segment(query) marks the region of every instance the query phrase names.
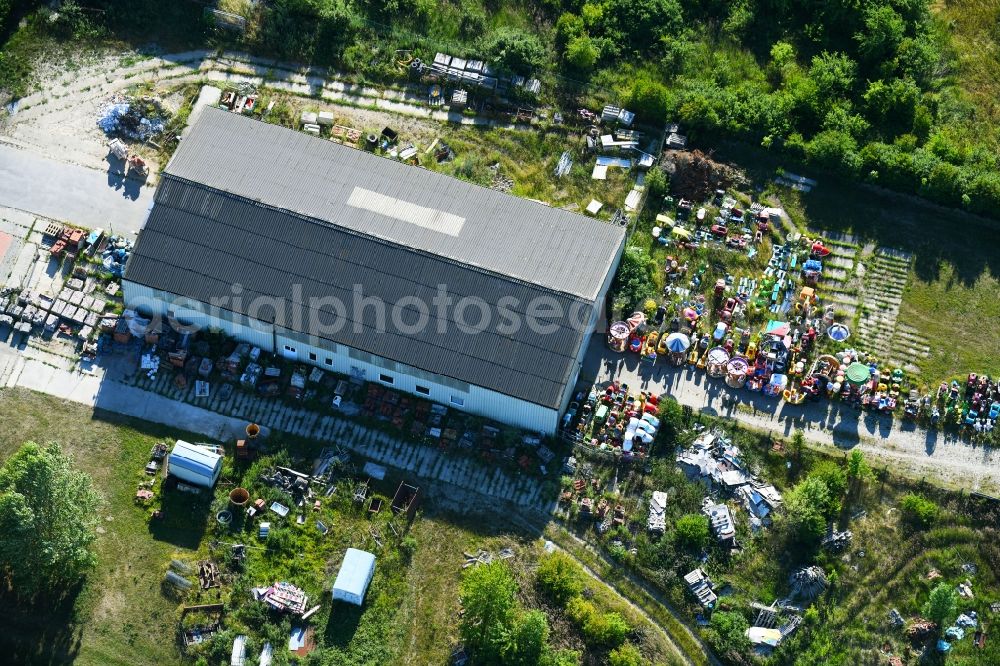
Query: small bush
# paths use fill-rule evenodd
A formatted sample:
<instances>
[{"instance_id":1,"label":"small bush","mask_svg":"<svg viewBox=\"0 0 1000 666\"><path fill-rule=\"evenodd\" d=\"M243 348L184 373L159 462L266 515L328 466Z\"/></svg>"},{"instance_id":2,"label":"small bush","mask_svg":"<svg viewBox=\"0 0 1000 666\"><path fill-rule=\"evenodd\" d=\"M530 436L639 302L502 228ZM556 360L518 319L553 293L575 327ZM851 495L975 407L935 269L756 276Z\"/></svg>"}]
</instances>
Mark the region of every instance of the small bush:
<instances>
[{"instance_id":1,"label":"small bush","mask_svg":"<svg viewBox=\"0 0 1000 666\"><path fill-rule=\"evenodd\" d=\"M406 561L410 560L415 552L417 547L417 541L412 535L408 535L401 540L399 548L401 553Z\"/></svg>"},{"instance_id":2,"label":"small bush","mask_svg":"<svg viewBox=\"0 0 1000 666\"><path fill-rule=\"evenodd\" d=\"M679 518L675 526L675 532L678 543L683 546L697 550L705 547L708 541L709 535L709 522L707 517L701 514L687 514Z\"/></svg>"},{"instance_id":3,"label":"small bush","mask_svg":"<svg viewBox=\"0 0 1000 666\"><path fill-rule=\"evenodd\" d=\"M612 647L616 647L623 644L631 628L618 612L600 613L595 605L582 597L573 597L567 605L567 613L571 619L579 628L585 643L589 645Z\"/></svg>"},{"instance_id":4,"label":"small bush","mask_svg":"<svg viewBox=\"0 0 1000 666\"><path fill-rule=\"evenodd\" d=\"M554 552L543 557L540 561L537 573L538 586L556 603L564 605L582 592L583 586L580 567L570 556L561 552Z\"/></svg>"},{"instance_id":5,"label":"small bush","mask_svg":"<svg viewBox=\"0 0 1000 666\"><path fill-rule=\"evenodd\" d=\"M904 519L911 524L923 528L928 527L934 523L938 516L939 509L937 505L922 496L914 494L908 494L902 498L901 507Z\"/></svg>"},{"instance_id":6,"label":"small bush","mask_svg":"<svg viewBox=\"0 0 1000 666\"><path fill-rule=\"evenodd\" d=\"M626 643L611 651L608 657L608 663L612 666L642 666L648 662L643 658L640 652L635 646L630 643Z\"/></svg>"}]
</instances>

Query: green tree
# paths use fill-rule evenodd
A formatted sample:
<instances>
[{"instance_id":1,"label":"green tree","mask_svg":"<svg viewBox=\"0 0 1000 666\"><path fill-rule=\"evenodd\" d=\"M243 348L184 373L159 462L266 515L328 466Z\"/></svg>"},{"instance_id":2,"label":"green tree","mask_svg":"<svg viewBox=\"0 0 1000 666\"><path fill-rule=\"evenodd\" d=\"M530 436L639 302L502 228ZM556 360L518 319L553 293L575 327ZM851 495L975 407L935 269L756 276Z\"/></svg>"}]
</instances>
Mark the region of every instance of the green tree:
<instances>
[{"instance_id":1,"label":"green tree","mask_svg":"<svg viewBox=\"0 0 1000 666\"><path fill-rule=\"evenodd\" d=\"M488 24L488 20L486 14L479 3L469 0L465 0L461 6L461 16L459 24L460 33L467 38L472 38L480 36L486 31Z\"/></svg>"},{"instance_id":2,"label":"green tree","mask_svg":"<svg viewBox=\"0 0 1000 666\"><path fill-rule=\"evenodd\" d=\"M678 543L685 547L695 550L699 550L705 547L708 542L709 536L709 522L707 517L701 514L687 514L680 517L677 521L675 527L675 532Z\"/></svg>"},{"instance_id":3,"label":"green tree","mask_svg":"<svg viewBox=\"0 0 1000 666\"><path fill-rule=\"evenodd\" d=\"M510 636L509 643L503 653L503 664L510 666L535 666L540 663L543 655L546 651L549 632L549 625L545 612L534 610L522 614L516 622Z\"/></svg>"},{"instance_id":4,"label":"green tree","mask_svg":"<svg viewBox=\"0 0 1000 666\"><path fill-rule=\"evenodd\" d=\"M580 16L565 11L558 19L556 23L555 45L560 51L564 52L568 44L575 38L586 35L586 31L583 20Z\"/></svg>"},{"instance_id":5,"label":"green tree","mask_svg":"<svg viewBox=\"0 0 1000 666\"><path fill-rule=\"evenodd\" d=\"M660 35L677 33L683 25L683 19L681 8L677 0L605 0L601 3L600 24L605 37L629 45L632 51L644 51L658 41Z\"/></svg>"},{"instance_id":6,"label":"green tree","mask_svg":"<svg viewBox=\"0 0 1000 666\"><path fill-rule=\"evenodd\" d=\"M808 476L818 478L826 485L829 499L827 504L822 509L824 516L831 520L841 511L841 500L845 495L848 487L847 474L844 468L835 462L828 460L815 466Z\"/></svg>"},{"instance_id":7,"label":"green tree","mask_svg":"<svg viewBox=\"0 0 1000 666\"><path fill-rule=\"evenodd\" d=\"M516 28L505 26L496 29L486 35L482 40L480 46L484 53L499 66L522 73L528 73L539 68L544 64L546 56L545 48L537 36Z\"/></svg>"},{"instance_id":8,"label":"green tree","mask_svg":"<svg viewBox=\"0 0 1000 666\"><path fill-rule=\"evenodd\" d=\"M855 62L842 53L834 53L824 52L813 57L808 77L815 83L821 102L826 102L846 96L851 92L855 80L857 67Z\"/></svg>"},{"instance_id":9,"label":"green tree","mask_svg":"<svg viewBox=\"0 0 1000 666\"><path fill-rule=\"evenodd\" d=\"M785 504L784 518L791 530L792 536L806 545L815 545L823 535L826 528L825 507L829 506L831 501L829 491L822 479L810 476L798 484L786 495Z\"/></svg>"},{"instance_id":10,"label":"green tree","mask_svg":"<svg viewBox=\"0 0 1000 666\"><path fill-rule=\"evenodd\" d=\"M669 105L669 93L664 85L646 76L640 76L634 82L628 95L627 106L640 116L647 122L654 124L665 123Z\"/></svg>"},{"instance_id":11,"label":"green tree","mask_svg":"<svg viewBox=\"0 0 1000 666\"><path fill-rule=\"evenodd\" d=\"M539 585L551 599L560 605L564 605L572 598L580 594L583 589L582 571L580 567L570 556L563 552L558 551L544 555L540 560L536 576Z\"/></svg>"},{"instance_id":12,"label":"green tree","mask_svg":"<svg viewBox=\"0 0 1000 666\"><path fill-rule=\"evenodd\" d=\"M863 481L867 479L872 475L872 471L866 460L863 452L859 449L853 449L849 455L847 461L847 475L849 480L854 480Z\"/></svg>"},{"instance_id":13,"label":"green tree","mask_svg":"<svg viewBox=\"0 0 1000 666\"><path fill-rule=\"evenodd\" d=\"M877 4L873 3L864 11L864 29L856 34L855 38L858 44L859 51L871 61L876 62L889 58L896 52L905 33L906 27L904 20L889 4Z\"/></svg>"},{"instance_id":14,"label":"green tree","mask_svg":"<svg viewBox=\"0 0 1000 666\"><path fill-rule=\"evenodd\" d=\"M647 173L645 181L645 187L651 200L657 201L667 193L669 184L669 180L664 170L658 166L654 165Z\"/></svg>"},{"instance_id":15,"label":"green tree","mask_svg":"<svg viewBox=\"0 0 1000 666\"><path fill-rule=\"evenodd\" d=\"M749 624L744 616L737 612L718 611L713 613L710 622L714 640L712 644L717 651L724 653L735 652L739 653L747 651L751 645L746 634Z\"/></svg>"},{"instance_id":16,"label":"green tree","mask_svg":"<svg viewBox=\"0 0 1000 666\"><path fill-rule=\"evenodd\" d=\"M661 396L659 403L658 417L661 421L656 436L656 442L672 446L676 444L678 435L683 428L685 419L683 407L671 396Z\"/></svg>"},{"instance_id":17,"label":"green tree","mask_svg":"<svg viewBox=\"0 0 1000 666\"><path fill-rule=\"evenodd\" d=\"M939 631L943 631L948 624L954 619L957 611L958 595L953 585L941 582L931 592L927 601L923 608L924 615L937 624Z\"/></svg>"},{"instance_id":18,"label":"green tree","mask_svg":"<svg viewBox=\"0 0 1000 666\"><path fill-rule=\"evenodd\" d=\"M467 646L479 660L487 663L499 661L508 643L508 638L515 621L517 584L507 565L500 560L489 564L471 568L465 571L460 586L460 600L464 613L460 622L460 632Z\"/></svg>"},{"instance_id":19,"label":"green tree","mask_svg":"<svg viewBox=\"0 0 1000 666\"><path fill-rule=\"evenodd\" d=\"M55 443L44 447L28 441L0 469L0 565L14 590L24 598L73 583L95 565L96 559L90 547L96 538L96 528L101 498L93 488L90 476L73 468L70 460Z\"/></svg>"},{"instance_id":20,"label":"green tree","mask_svg":"<svg viewBox=\"0 0 1000 666\"><path fill-rule=\"evenodd\" d=\"M630 643L626 643L611 651L608 656L608 662L610 666L643 666L648 663L642 656L641 652L635 646Z\"/></svg>"},{"instance_id":21,"label":"green tree","mask_svg":"<svg viewBox=\"0 0 1000 666\"><path fill-rule=\"evenodd\" d=\"M837 130L824 130L813 137L806 146L806 157L810 163L834 172L849 175L855 175L860 167L861 162L857 152L857 142L849 133Z\"/></svg>"},{"instance_id":22,"label":"green tree","mask_svg":"<svg viewBox=\"0 0 1000 666\"><path fill-rule=\"evenodd\" d=\"M848 498L851 499L855 498L861 490L866 482L872 477L873 473L866 460L863 452L859 449L853 449L849 455L847 461L846 469L848 481Z\"/></svg>"},{"instance_id":23,"label":"green tree","mask_svg":"<svg viewBox=\"0 0 1000 666\"><path fill-rule=\"evenodd\" d=\"M912 129L920 94L919 89L911 79L895 79L888 82L881 80L872 81L863 96L868 117L894 135L907 132Z\"/></svg>"},{"instance_id":24,"label":"green tree","mask_svg":"<svg viewBox=\"0 0 1000 666\"><path fill-rule=\"evenodd\" d=\"M594 67L600 54L599 49L588 35L583 34L571 39L567 44L564 55L566 62L573 68L579 72L584 73L589 73Z\"/></svg>"},{"instance_id":25,"label":"green tree","mask_svg":"<svg viewBox=\"0 0 1000 666\"><path fill-rule=\"evenodd\" d=\"M926 528L932 525L936 521L939 510L936 504L923 496L911 493L903 497L901 501L901 506L903 518L912 525L922 528Z\"/></svg>"}]
</instances>

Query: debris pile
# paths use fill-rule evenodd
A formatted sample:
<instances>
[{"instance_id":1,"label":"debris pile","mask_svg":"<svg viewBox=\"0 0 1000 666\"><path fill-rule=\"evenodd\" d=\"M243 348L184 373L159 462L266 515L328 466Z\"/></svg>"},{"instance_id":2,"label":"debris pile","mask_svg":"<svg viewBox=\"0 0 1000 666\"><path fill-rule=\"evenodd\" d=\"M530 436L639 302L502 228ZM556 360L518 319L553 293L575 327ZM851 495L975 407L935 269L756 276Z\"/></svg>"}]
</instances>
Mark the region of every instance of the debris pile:
<instances>
[{"instance_id":1,"label":"debris pile","mask_svg":"<svg viewBox=\"0 0 1000 666\"><path fill-rule=\"evenodd\" d=\"M822 547L834 552L838 552L844 550L850 545L853 535L850 530L840 531L833 530L832 524L827 533L823 538L821 542Z\"/></svg>"},{"instance_id":2,"label":"debris pile","mask_svg":"<svg viewBox=\"0 0 1000 666\"><path fill-rule=\"evenodd\" d=\"M112 100L102 107L97 124L108 136L122 136L135 141L145 141L164 131L166 121L169 116L158 97L144 96L136 99L128 96L116 95Z\"/></svg>"},{"instance_id":3,"label":"debris pile","mask_svg":"<svg viewBox=\"0 0 1000 666\"><path fill-rule=\"evenodd\" d=\"M810 566L796 570L790 577L789 581L791 589L791 598L797 598L806 601L810 601L814 599L823 592L827 585L827 583L823 569L817 566Z\"/></svg>"},{"instance_id":4,"label":"debris pile","mask_svg":"<svg viewBox=\"0 0 1000 666\"><path fill-rule=\"evenodd\" d=\"M263 601L276 610L301 615L306 611L308 598L303 590L287 582L278 582L268 588L253 588L253 594L255 599Z\"/></svg>"},{"instance_id":5,"label":"debris pile","mask_svg":"<svg viewBox=\"0 0 1000 666\"><path fill-rule=\"evenodd\" d=\"M698 150L690 151L666 150L660 163L670 176L671 192L676 196L695 201L705 201L718 189L740 188L749 185L746 176L734 167L714 161L711 157Z\"/></svg>"},{"instance_id":6,"label":"debris pile","mask_svg":"<svg viewBox=\"0 0 1000 666\"><path fill-rule=\"evenodd\" d=\"M713 608L718 596L714 593L712 581L701 568L697 568L684 576L684 580L692 594L696 597L701 605L705 608Z\"/></svg>"},{"instance_id":7,"label":"debris pile","mask_svg":"<svg viewBox=\"0 0 1000 666\"><path fill-rule=\"evenodd\" d=\"M906 633L909 638L913 640L923 640L936 631L937 626L934 622L918 617L913 620L907 628Z\"/></svg>"},{"instance_id":8,"label":"debris pile","mask_svg":"<svg viewBox=\"0 0 1000 666\"><path fill-rule=\"evenodd\" d=\"M513 188L514 183L513 179L506 176L501 172L501 165L498 163L490 166L489 170L491 174L491 188L504 193L510 193Z\"/></svg>"},{"instance_id":9,"label":"debris pile","mask_svg":"<svg viewBox=\"0 0 1000 666\"><path fill-rule=\"evenodd\" d=\"M112 236L109 240L102 254L102 263L105 269L113 275L120 278L123 275L126 263L132 250L132 242L124 237L116 236Z\"/></svg>"},{"instance_id":10,"label":"debris pile","mask_svg":"<svg viewBox=\"0 0 1000 666\"><path fill-rule=\"evenodd\" d=\"M220 586L220 575L217 567L212 561L203 561L198 564L198 576L201 589L206 590Z\"/></svg>"}]
</instances>

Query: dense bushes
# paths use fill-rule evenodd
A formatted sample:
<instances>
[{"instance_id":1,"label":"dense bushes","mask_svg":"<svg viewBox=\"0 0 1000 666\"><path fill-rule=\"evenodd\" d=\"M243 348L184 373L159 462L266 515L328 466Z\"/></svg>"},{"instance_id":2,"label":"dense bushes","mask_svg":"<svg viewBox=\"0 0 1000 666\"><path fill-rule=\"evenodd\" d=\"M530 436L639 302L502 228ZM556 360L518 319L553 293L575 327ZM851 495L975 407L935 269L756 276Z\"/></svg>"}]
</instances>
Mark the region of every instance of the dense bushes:
<instances>
[{"instance_id":1,"label":"dense bushes","mask_svg":"<svg viewBox=\"0 0 1000 666\"><path fill-rule=\"evenodd\" d=\"M785 498L785 510L781 518L790 539L807 548L815 547L826 531L827 524L835 519L841 511L843 499L848 487L847 472L831 460L818 465L804 480L792 488Z\"/></svg>"},{"instance_id":2,"label":"dense bushes","mask_svg":"<svg viewBox=\"0 0 1000 666\"><path fill-rule=\"evenodd\" d=\"M713 613L710 622L710 631L708 635L709 641L715 651L720 654L741 653L748 651L750 644L746 632L749 627L749 623L743 615L736 612L718 611Z\"/></svg>"},{"instance_id":3,"label":"dense bushes","mask_svg":"<svg viewBox=\"0 0 1000 666\"><path fill-rule=\"evenodd\" d=\"M464 611L460 627L462 637L478 663L495 663L528 665L541 663L548 650L549 625L545 614L539 611L523 611L516 600L517 583L505 563L498 561L467 570L463 576L460 588L460 598Z\"/></svg>"},{"instance_id":4,"label":"dense bushes","mask_svg":"<svg viewBox=\"0 0 1000 666\"><path fill-rule=\"evenodd\" d=\"M935 503L919 495L913 494L908 494L901 499L901 506L903 518L912 525L922 528L928 527L936 521L939 509Z\"/></svg>"},{"instance_id":5,"label":"dense bushes","mask_svg":"<svg viewBox=\"0 0 1000 666\"><path fill-rule=\"evenodd\" d=\"M678 519L675 526L675 533L678 544L683 547L695 550L699 550L705 547L708 542L709 534L709 522L707 517L701 514L686 514Z\"/></svg>"},{"instance_id":6,"label":"dense bushes","mask_svg":"<svg viewBox=\"0 0 1000 666\"><path fill-rule=\"evenodd\" d=\"M623 617L617 612L600 612L593 603L585 599L580 595L570 600L566 607L567 615L577 626L587 644L609 647L616 647L623 644L630 630Z\"/></svg>"},{"instance_id":7,"label":"dense bushes","mask_svg":"<svg viewBox=\"0 0 1000 666\"><path fill-rule=\"evenodd\" d=\"M567 554L559 552L542 555L536 576L536 581L540 589L554 602L565 609L566 617L575 625L587 647L603 650L621 648L618 655L612 663L630 664L643 663L637 651L625 642L632 629L619 612L602 612L593 601L584 596L583 580L585 575L580 565ZM633 656L641 661L632 661Z\"/></svg>"},{"instance_id":8,"label":"dense bushes","mask_svg":"<svg viewBox=\"0 0 1000 666\"><path fill-rule=\"evenodd\" d=\"M517 72L530 72L542 66L546 57L546 50L536 35L513 28L507 27L501 27L487 34L480 43L480 52L497 65Z\"/></svg>"},{"instance_id":9,"label":"dense bushes","mask_svg":"<svg viewBox=\"0 0 1000 666\"><path fill-rule=\"evenodd\" d=\"M545 557L540 561L537 573L538 586L558 605L565 605L568 601L582 592L583 584L579 567L571 557L561 552L555 552Z\"/></svg>"},{"instance_id":10,"label":"dense bushes","mask_svg":"<svg viewBox=\"0 0 1000 666\"><path fill-rule=\"evenodd\" d=\"M653 273L656 269L656 265L645 249L630 245L623 254L612 290L614 294L612 306L614 311L627 316L647 298L653 296Z\"/></svg>"}]
</instances>

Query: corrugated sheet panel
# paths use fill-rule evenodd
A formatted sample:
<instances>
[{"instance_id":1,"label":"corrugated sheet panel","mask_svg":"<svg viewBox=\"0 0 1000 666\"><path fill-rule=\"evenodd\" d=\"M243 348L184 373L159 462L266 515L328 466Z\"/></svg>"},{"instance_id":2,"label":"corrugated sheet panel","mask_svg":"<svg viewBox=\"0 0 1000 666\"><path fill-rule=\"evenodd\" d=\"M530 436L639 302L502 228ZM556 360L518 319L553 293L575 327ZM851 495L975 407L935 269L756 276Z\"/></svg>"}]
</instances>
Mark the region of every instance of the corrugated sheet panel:
<instances>
[{"instance_id":1,"label":"corrugated sheet panel","mask_svg":"<svg viewBox=\"0 0 1000 666\"><path fill-rule=\"evenodd\" d=\"M569 212L522 199L305 134L213 108L205 108L166 169L166 174L330 223L572 295L594 301L624 239L624 229ZM439 211L449 220L464 219L458 232L450 222L437 228L412 212L414 207ZM252 223L253 231L264 236L277 232L263 215ZM218 202L203 201L197 213L211 218L219 213ZM349 206L348 200L368 200L368 207Z\"/></svg>"}]
</instances>

